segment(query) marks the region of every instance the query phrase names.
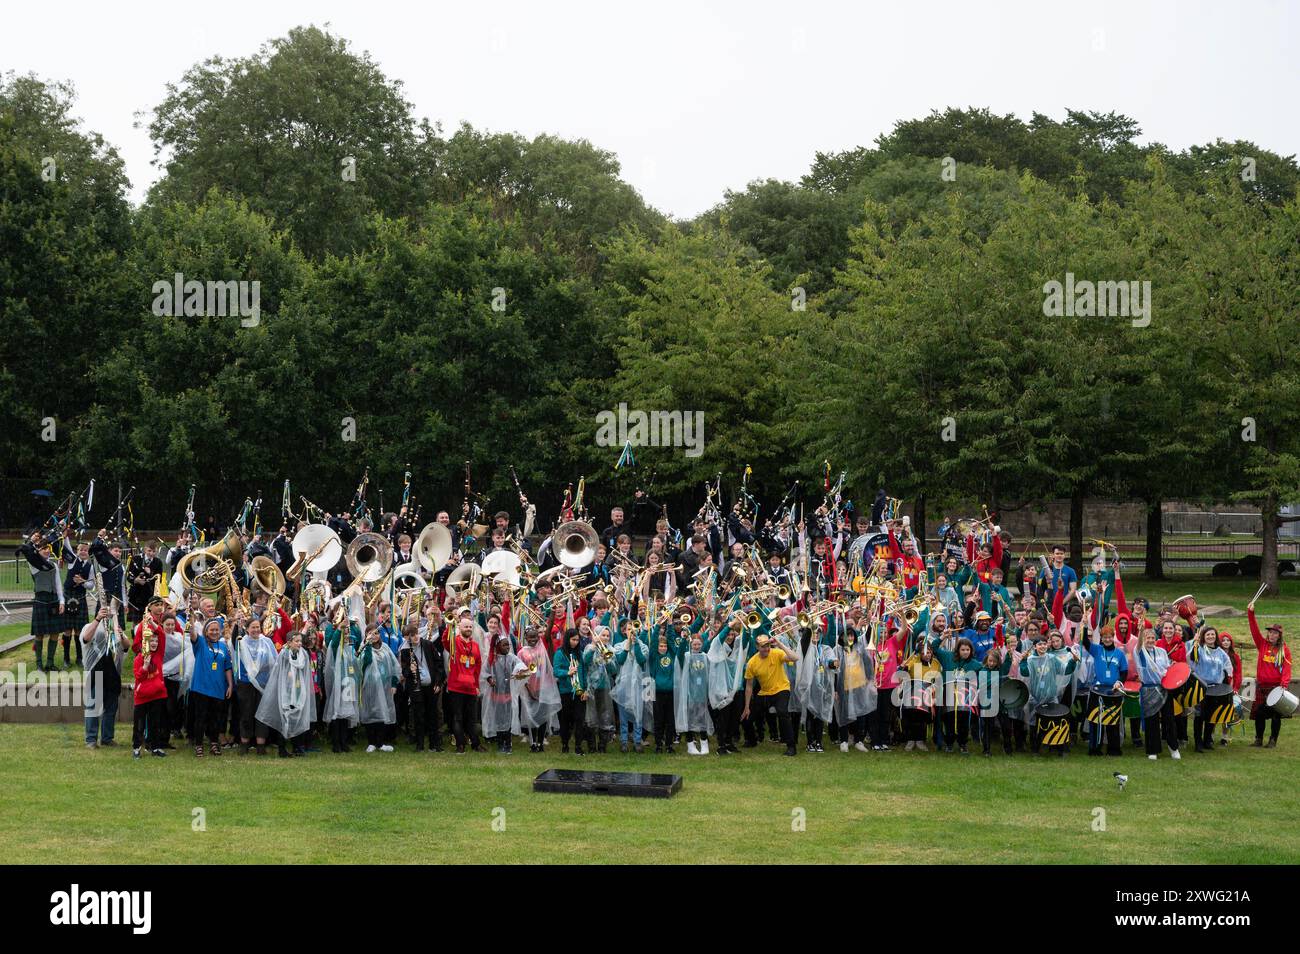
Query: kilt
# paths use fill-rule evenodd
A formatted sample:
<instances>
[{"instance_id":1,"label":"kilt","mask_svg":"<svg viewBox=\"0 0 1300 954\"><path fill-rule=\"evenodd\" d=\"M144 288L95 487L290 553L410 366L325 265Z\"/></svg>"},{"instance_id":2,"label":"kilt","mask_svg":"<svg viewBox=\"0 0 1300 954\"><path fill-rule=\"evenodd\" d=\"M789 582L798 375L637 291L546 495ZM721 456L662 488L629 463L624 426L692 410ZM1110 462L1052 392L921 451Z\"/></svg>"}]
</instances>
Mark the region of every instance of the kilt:
<instances>
[{"instance_id":1,"label":"kilt","mask_svg":"<svg viewBox=\"0 0 1300 954\"><path fill-rule=\"evenodd\" d=\"M64 631L69 630L78 631L89 622L87 597L78 598L70 598L66 604L61 626Z\"/></svg>"},{"instance_id":2,"label":"kilt","mask_svg":"<svg viewBox=\"0 0 1300 954\"><path fill-rule=\"evenodd\" d=\"M1252 705L1249 718L1253 719L1262 717L1267 718L1275 714L1271 707L1267 706L1267 697L1272 690L1277 688L1279 684L1257 684L1255 700Z\"/></svg>"},{"instance_id":3,"label":"kilt","mask_svg":"<svg viewBox=\"0 0 1300 954\"><path fill-rule=\"evenodd\" d=\"M66 627L64 614L59 614L57 597L52 594L36 593L31 609L31 631L33 635L38 637L61 633Z\"/></svg>"}]
</instances>

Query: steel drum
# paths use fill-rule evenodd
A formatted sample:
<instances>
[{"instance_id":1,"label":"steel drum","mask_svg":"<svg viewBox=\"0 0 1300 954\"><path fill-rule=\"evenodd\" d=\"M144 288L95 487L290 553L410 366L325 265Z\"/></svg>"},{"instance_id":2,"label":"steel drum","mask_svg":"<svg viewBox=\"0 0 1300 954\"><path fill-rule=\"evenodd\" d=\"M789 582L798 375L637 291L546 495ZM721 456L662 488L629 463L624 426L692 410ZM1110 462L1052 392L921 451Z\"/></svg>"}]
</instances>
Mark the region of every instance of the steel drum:
<instances>
[{"instance_id":1,"label":"steel drum","mask_svg":"<svg viewBox=\"0 0 1300 954\"><path fill-rule=\"evenodd\" d=\"M1168 698L1166 690L1159 686L1152 685L1142 687L1140 691L1140 705L1141 715L1146 718L1152 718L1158 715L1163 708Z\"/></svg>"},{"instance_id":2,"label":"steel drum","mask_svg":"<svg viewBox=\"0 0 1300 954\"><path fill-rule=\"evenodd\" d=\"M998 689L998 696L1002 710L1008 713L1016 713L1023 709L1028 701L1029 695L1027 683L1005 676L1001 679Z\"/></svg>"},{"instance_id":3,"label":"steel drum","mask_svg":"<svg viewBox=\"0 0 1300 954\"><path fill-rule=\"evenodd\" d=\"M1300 699L1286 688L1279 686L1270 691L1266 699L1266 703L1277 715L1290 718L1300 705Z\"/></svg>"}]
</instances>

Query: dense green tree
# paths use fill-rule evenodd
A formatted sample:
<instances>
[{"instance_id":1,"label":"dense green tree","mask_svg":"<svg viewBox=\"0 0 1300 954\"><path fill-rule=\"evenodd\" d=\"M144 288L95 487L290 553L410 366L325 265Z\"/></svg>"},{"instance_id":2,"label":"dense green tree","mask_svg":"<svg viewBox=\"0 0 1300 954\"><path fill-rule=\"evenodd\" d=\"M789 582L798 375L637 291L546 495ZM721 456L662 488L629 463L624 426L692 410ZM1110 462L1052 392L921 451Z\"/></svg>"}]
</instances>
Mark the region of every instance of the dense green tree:
<instances>
[{"instance_id":1,"label":"dense green tree","mask_svg":"<svg viewBox=\"0 0 1300 954\"><path fill-rule=\"evenodd\" d=\"M201 202L212 188L243 198L256 211L290 232L298 246L313 258L355 250L363 239L366 220L373 211L397 215L422 207L432 188L427 164L432 154L424 142L434 131L416 125L399 81L389 80L368 55L355 53L346 40L315 27L298 27L266 44L255 55L229 60L216 56L191 67L154 110L148 127L165 174L150 192L151 203Z\"/></svg>"},{"instance_id":2,"label":"dense green tree","mask_svg":"<svg viewBox=\"0 0 1300 954\"><path fill-rule=\"evenodd\" d=\"M127 184L118 155L95 134L83 132L72 114L72 89L24 77L6 76L0 83L0 329L0 402L6 410L0 431L0 475L45 481L59 476L69 464L69 433L87 403L83 382L102 356L118 345L126 319L123 306L127 287L121 264L130 242L130 218L124 195Z\"/></svg>"}]
</instances>

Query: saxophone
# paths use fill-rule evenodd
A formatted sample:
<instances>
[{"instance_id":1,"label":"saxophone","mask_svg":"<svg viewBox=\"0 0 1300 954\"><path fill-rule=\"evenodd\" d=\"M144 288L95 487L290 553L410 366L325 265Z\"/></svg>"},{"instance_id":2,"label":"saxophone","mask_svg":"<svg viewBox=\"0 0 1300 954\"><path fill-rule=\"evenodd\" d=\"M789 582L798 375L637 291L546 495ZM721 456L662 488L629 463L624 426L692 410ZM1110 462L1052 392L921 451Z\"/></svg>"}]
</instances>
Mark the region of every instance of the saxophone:
<instances>
[{"instance_id":1,"label":"saxophone","mask_svg":"<svg viewBox=\"0 0 1300 954\"><path fill-rule=\"evenodd\" d=\"M575 697L581 701L586 701L586 689L582 686L581 675L582 668L578 653L570 657L570 661L569 674L573 691Z\"/></svg>"}]
</instances>

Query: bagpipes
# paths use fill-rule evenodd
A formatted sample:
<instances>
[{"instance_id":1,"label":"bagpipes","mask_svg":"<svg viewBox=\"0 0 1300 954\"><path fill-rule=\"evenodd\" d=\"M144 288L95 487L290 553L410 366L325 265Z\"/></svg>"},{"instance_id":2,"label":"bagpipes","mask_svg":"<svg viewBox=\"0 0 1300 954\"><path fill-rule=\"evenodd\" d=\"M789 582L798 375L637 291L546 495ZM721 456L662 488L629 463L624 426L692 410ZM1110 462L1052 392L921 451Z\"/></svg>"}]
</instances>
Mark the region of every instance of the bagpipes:
<instances>
[{"instance_id":1,"label":"bagpipes","mask_svg":"<svg viewBox=\"0 0 1300 954\"><path fill-rule=\"evenodd\" d=\"M748 491L748 481L752 473L752 466L746 463L737 495L737 515L742 519L748 519L753 523L758 521L759 505L755 498Z\"/></svg>"},{"instance_id":2,"label":"bagpipes","mask_svg":"<svg viewBox=\"0 0 1300 954\"><path fill-rule=\"evenodd\" d=\"M490 498L472 491L470 460L465 460L464 465L465 476L464 485L464 499L461 519L456 524L461 529L462 554L464 539L477 540L490 529L484 521L486 514L486 507L490 502Z\"/></svg>"},{"instance_id":3,"label":"bagpipes","mask_svg":"<svg viewBox=\"0 0 1300 954\"><path fill-rule=\"evenodd\" d=\"M42 542L55 548L57 558L61 559L62 549L61 540L65 537L69 527L75 528L79 534L87 529L86 515L93 508L94 488L95 482L92 478L86 490L79 493L70 493L67 497L44 522L39 530Z\"/></svg>"},{"instance_id":4,"label":"bagpipes","mask_svg":"<svg viewBox=\"0 0 1300 954\"><path fill-rule=\"evenodd\" d=\"M355 492L349 509L355 524L364 519L370 522L370 512L366 500L366 495L369 482L369 469L367 466Z\"/></svg>"},{"instance_id":5,"label":"bagpipes","mask_svg":"<svg viewBox=\"0 0 1300 954\"><path fill-rule=\"evenodd\" d=\"M721 514L721 473L718 473L713 481L705 481L706 500L697 513L697 519L701 519L710 524L716 524L720 522Z\"/></svg>"},{"instance_id":6,"label":"bagpipes","mask_svg":"<svg viewBox=\"0 0 1300 954\"><path fill-rule=\"evenodd\" d=\"M197 547L204 541L204 535L197 525L196 521L194 504L197 486L192 484L189 490L183 518L180 529L183 532L187 532L192 536L193 546ZM286 480L286 491L288 484Z\"/></svg>"},{"instance_id":7,"label":"bagpipes","mask_svg":"<svg viewBox=\"0 0 1300 954\"><path fill-rule=\"evenodd\" d=\"M112 518L100 531L106 535L110 541L125 542L127 550L133 552L135 539L133 510L131 502L136 488L132 485L124 496L120 496Z\"/></svg>"},{"instance_id":8,"label":"bagpipes","mask_svg":"<svg viewBox=\"0 0 1300 954\"><path fill-rule=\"evenodd\" d=\"M421 527L420 518L420 508L411 490L412 486L412 475L409 462L404 472L404 478L402 498L395 527L395 532L415 535L416 530ZM380 494L380 511L383 512L382 493L381 489Z\"/></svg>"}]
</instances>

